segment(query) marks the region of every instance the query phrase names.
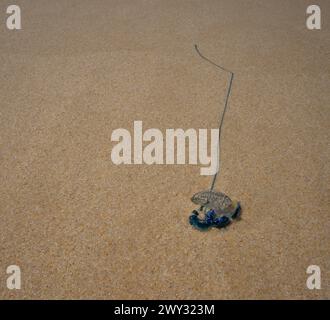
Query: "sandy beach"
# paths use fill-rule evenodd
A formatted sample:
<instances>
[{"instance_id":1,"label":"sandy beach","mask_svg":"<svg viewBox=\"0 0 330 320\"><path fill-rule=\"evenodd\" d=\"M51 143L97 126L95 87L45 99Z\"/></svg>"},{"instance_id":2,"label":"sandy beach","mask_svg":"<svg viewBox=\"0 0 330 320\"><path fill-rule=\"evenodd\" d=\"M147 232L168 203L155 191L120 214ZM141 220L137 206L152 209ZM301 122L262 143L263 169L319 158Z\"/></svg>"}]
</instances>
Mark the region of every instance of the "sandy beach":
<instances>
[{"instance_id":1,"label":"sandy beach","mask_svg":"<svg viewBox=\"0 0 330 320\"><path fill-rule=\"evenodd\" d=\"M265 0L147 1L109 0L31 1L17 0L22 16L22 30L8 30L5 23L8 1L1 1L0 50L0 299L330 299L330 221L329 210L330 55L330 1L317 1L322 11L322 30L308 30L306 26L306 9L310 1ZM221 152L221 170L215 188L240 201L243 209L242 218L225 229L202 232L193 229L187 220L195 206L190 200L193 194L209 187L212 177L200 175L200 165L115 165L111 160L111 133L119 127L132 131L134 121L143 121L144 129L157 128L164 132L168 128L217 128L229 77L200 58L193 47L195 43L208 58L234 71L235 77L222 133ZM306 287L307 269L312 264L321 268L322 290L310 290ZM21 290L8 290L6 269L11 264L21 268L22 286Z\"/></svg>"}]
</instances>

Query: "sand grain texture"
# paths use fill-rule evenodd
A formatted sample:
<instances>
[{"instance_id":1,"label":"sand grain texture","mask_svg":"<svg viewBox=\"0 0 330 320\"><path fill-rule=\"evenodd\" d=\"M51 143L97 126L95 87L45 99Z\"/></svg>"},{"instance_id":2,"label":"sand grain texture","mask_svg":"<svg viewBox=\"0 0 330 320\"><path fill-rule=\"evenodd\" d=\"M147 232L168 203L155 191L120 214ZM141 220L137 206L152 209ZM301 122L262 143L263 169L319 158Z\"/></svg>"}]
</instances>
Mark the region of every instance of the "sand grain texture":
<instances>
[{"instance_id":1,"label":"sand grain texture","mask_svg":"<svg viewBox=\"0 0 330 320\"><path fill-rule=\"evenodd\" d=\"M18 1L22 11L22 31L8 31L3 22L0 28L0 92L1 96L0 133L0 297L4 299L48 299L89 298L114 299L154 299L311 298L330 298L329 169L330 6L328 1L319 1L322 11L322 31L308 31L305 25L305 12L309 1L224 1L85 1ZM236 72L224 128L222 146L222 169L217 188L243 203L243 219L226 230L201 233L192 229L187 221L190 212L195 206L189 201L192 194L208 187L212 178L199 176L199 166L187 165L141 166L115 166L110 159L112 130L120 127L132 130L133 120L142 120L145 128L216 128L220 105L223 101L228 77L198 57L193 47L196 42L204 55ZM11 291L6 288L6 267L13 263L22 268L22 290ZM320 265L322 272L322 289L310 291L306 287L306 268L312 264ZM8 1L2 1L0 7L4 19Z\"/></svg>"}]
</instances>

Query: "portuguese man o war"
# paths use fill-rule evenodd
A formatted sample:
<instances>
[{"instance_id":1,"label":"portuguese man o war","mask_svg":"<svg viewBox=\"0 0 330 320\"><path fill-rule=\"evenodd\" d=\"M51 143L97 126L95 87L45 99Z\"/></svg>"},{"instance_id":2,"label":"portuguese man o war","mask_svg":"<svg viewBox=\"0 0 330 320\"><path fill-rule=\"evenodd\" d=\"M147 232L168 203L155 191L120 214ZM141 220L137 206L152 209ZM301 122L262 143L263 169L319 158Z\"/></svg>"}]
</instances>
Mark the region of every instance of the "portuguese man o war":
<instances>
[{"instance_id":1,"label":"portuguese man o war","mask_svg":"<svg viewBox=\"0 0 330 320\"><path fill-rule=\"evenodd\" d=\"M207 231L213 227L221 229L226 227L231 224L232 221L238 219L241 214L241 206L239 202L235 200L231 200L228 196L221 192L214 191L215 183L220 171L220 164L219 162L218 170L213 176L210 189L196 193L191 199L192 203L199 205L198 210L193 210L189 218L190 224L196 229L200 231ZM219 138L218 142L219 158L220 160L220 152L221 132L231 90L234 74L233 72L213 62L201 54L196 44L195 49L200 57L213 65L230 74L230 79L225 100L224 107L221 116L219 126ZM201 213L203 217L201 218Z\"/></svg>"},{"instance_id":2,"label":"portuguese man o war","mask_svg":"<svg viewBox=\"0 0 330 320\"><path fill-rule=\"evenodd\" d=\"M198 210L193 210L192 214L190 215L189 220L190 224L195 228L201 231L206 231L213 227L219 228L224 228L228 226L232 221L240 217L241 211L241 207L239 201L233 201L227 196L221 192L217 192L206 190L196 194L191 198L192 202L200 206ZM204 218L202 219L199 217L200 213L204 213Z\"/></svg>"}]
</instances>

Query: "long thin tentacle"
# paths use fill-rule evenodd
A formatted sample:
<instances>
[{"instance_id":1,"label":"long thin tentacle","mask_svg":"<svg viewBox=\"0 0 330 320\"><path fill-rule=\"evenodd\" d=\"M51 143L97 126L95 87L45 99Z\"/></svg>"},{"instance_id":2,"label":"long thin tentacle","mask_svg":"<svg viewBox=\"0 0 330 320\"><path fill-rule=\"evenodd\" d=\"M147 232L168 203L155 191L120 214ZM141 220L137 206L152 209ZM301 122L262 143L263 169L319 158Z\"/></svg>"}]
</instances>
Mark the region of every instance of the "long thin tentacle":
<instances>
[{"instance_id":1,"label":"long thin tentacle","mask_svg":"<svg viewBox=\"0 0 330 320\"><path fill-rule=\"evenodd\" d=\"M200 57L207 61L208 62L224 71L230 73L230 79L229 83L225 100L224 106L220 120L219 127L219 138L218 142L219 158L219 164L217 172L213 176L210 188L210 193L213 191L217 177L220 171L220 152L221 134L224 120L225 114L227 110L228 102L231 91L234 74L233 72L215 63L209 59L202 55L198 48L198 47L195 43L195 48Z\"/></svg>"}]
</instances>

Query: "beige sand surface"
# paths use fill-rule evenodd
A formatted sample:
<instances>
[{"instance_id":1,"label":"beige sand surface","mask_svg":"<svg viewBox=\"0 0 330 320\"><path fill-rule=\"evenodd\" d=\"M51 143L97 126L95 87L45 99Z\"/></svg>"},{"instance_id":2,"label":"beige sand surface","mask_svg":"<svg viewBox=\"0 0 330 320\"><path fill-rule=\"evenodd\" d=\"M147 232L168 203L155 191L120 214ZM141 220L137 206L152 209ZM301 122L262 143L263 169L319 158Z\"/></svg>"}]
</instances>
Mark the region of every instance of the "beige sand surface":
<instances>
[{"instance_id":1,"label":"beige sand surface","mask_svg":"<svg viewBox=\"0 0 330 320\"><path fill-rule=\"evenodd\" d=\"M330 62L330 1L318 0L322 10L322 31L309 31L305 25L307 1L268 0L262 1L229 0L209 1L129 1L125 0L15 1L22 9L22 31L10 31L5 28L6 8L12 2L1 0L0 51L0 149L1 165L0 196L0 297L5 299L62 298L151 299L314 298L330 298L329 138ZM222 171L217 184L218 189L241 201L244 210L242 220L224 231L214 230L204 234L193 230L186 220L194 206L189 200L192 194L208 187L211 178L199 175L200 167L192 165L116 166L110 161L112 131L119 127L131 129L135 120L142 120L145 128L216 128L228 78L196 55L193 46L196 42L209 58L235 71L235 79L223 133ZM20 265L22 272L22 290L11 291L6 288L6 267L12 264ZM311 291L306 288L306 269L311 264L320 265L322 273L322 289Z\"/></svg>"}]
</instances>

